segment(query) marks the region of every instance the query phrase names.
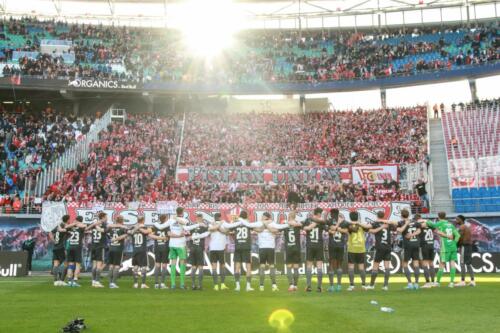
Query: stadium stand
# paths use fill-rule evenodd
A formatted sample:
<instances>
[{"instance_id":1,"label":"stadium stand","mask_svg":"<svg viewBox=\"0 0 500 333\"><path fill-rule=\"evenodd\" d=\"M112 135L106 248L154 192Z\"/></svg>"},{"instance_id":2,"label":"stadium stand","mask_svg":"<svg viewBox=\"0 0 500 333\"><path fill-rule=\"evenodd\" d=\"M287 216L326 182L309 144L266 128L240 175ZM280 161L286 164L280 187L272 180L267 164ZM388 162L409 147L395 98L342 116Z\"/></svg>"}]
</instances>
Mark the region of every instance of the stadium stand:
<instances>
[{"instance_id":1,"label":"stadium stand","mask_svg":"<svg viewBox=\"0 0 500 333\"><path fill-rule=\"evenodd\" d=\"M467 104L453 105L451 111L443 113L442 119L452 187L452 197L454 201L456 211L461 213L466 212L491 212L500 210L500 179L494 170L498 170L499 159L500 125L499 121L500 115L500 100L492 100Z\"/></svg>"}]
</instances>

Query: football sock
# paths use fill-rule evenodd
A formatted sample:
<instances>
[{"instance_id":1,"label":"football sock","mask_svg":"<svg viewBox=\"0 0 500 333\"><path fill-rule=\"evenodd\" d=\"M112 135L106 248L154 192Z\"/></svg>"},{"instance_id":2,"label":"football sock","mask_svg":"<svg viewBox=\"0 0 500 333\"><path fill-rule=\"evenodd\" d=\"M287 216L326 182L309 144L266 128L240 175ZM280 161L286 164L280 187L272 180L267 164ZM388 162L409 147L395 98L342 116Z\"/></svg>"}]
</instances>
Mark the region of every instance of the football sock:
<instances>
[{"instance_id":1,"label":"football sock","mask_svg":"<svg viewBox=\"0 0 500 333\"><path fill-rule=\"evenodd\" d=\"M54 283L55 282L59 280L59 266L54 266L52 270L53 275L54 279Z\"/></svg>"},{"instance_id":2,"label":"football sock","mask_svg":"<svg viewBox=\"0 0 500 333\"><path fill-rule=\"evenodd\" d=\"M100 269L96 269L96 276L95 280L98 282L100 282L101 276L101 274L102 270Z\"/></svg>"},{"instance_id":3,"label":"football sock","mask_svg":"<svg viewBox=\"0 0 500 333\"><path fill-rule=\"evenodd\" d=\"M334 282L334 277L335 273L333 269L330 269L328 273L329 281L329 285L332 286L333 286Z\"/></svg>"},{"instance_id":4,"label":"football sock","mask_svg":"<svg viewBox=\"0 0 500 333\"><path fill-rule=\"evenodd\" d=\"M360 272L361 279L362 283L362 285L365 285L366 279L366 273L365 269L362 269Z\"/></svg>"},{"instance_id":5,"label":"football sock","mask_svg":"<svg viewBox=\"0 0 500 333\"><path fill-rule=\"evenodd\" d=\"M270 270L270 272L272 284L276 284L276 269L275 267L271 267Z\"/></svg>"},{"instance_id":6,"label":"football sock","mask_svg":"<svg viewBox=\"0 0 500 333\"><path fill-rule=\"evenodd\" d=\"M456 272L456 267L455 269L454 267L450 269L450 279L451 283L453 283L455 278Z\"/></svg>"},{"instance_id":7,"label":"football sock","mask_svg":"<svg viewBox=\"0 0 500 333\"><path fill-rule=\"evenodd\" d=\"M417 284L419 283L420 269L419 267L415 267L414 269L415 283Z\"/></svg>"},{"instance_id":8,"label":"football sock","mask_svg":"<svg viewBox=\"0 0 500 333\"><path fill-rule=\"evenodd\" d=\"M142 284L145 284L146 283L147 273L147 267L143 267L141 270L142 278Z\"/></svg>"},{"instance_id":9,"label":"football sock","mask_svg":"<svg viewBox=\"0 0 500 333\"><path fill-rule=\"evenodd\" d=\"M474 272L471 264L467 264L466 266L470 276L472 282L473 280L474 282Z\"/></svg>"},{"instance_id":10,"label":"football sock","mask_svg":"<svg viewBox=\"0 0 500 333\"><path fill-rule=\"evenodd\" d=\"M201 288L203 283L203 279L204 273L203 268L202 266L199 270L198 279L198 284L199 288Z\"/></svg>"},{"instance_id":11,"label":"football sock","mask_svg":"<svg viewBox=\"0 0 500 333\"><path fill-rule=\"evenodd\" d=\"M371 277L370 285L373 286L375 285L375 282L377 277L378 271L374 270L372 270Z\"/></svg>"},{"instance_id":12,"label":"football sock","mask_svg":"<svg viewBox=\"0 0 500 333\"><path fill-rule=\"evenodd\" d=\"M212 270L212 275L214 287L216 285L218 285L218 277L217 270L215 269ZM235 275L236 277L236 272Z\"/></svg>"},{"instance_id":13,"label":"football sock","mask_svg":"<svg viewBox=\"0 0 500 333\"><path fill-rule=\"evenodd\" d=\"M318 284L318 288L322 288L323 271L323 269L322 268L318 268L317 272Z\"/></svg>"},{"instance_id":14,"label":"football sock","mask_svg":"<svg viewBox=\"0 0 500 333\"><path fill-rule=\"evenodd\" d=\"M136 267L134 267L133 270L133 278L134 284L138 283L138 281L139 269Z\"/></svg>"},{"instance_id":15,"label":"football sock","mask_svg":"<svg viewBox=\"0 0 500 333\"><path fill-rule=\"evenodd\" d=\"M311 285L312 273L311 268L306 268L306 283L307 287L311 287Z\"/></svg>"},{"instance_id":16,"label":"football sock","mask_svg":"<svg viewBox=\"0 0 500 333\"><path fill-rule=\"evenodd\" d=\"M297 286L298 284L299 276L299 272L298 268L294 268L293 277L294 275L294 286Z\"/></svg>"},{"instance_id":17,"label":"football sock","mask_svg":"<svg viewBox=\"0 0 500 333\"><path fill-rule=\"evenodd\" d=\"M443 273L443 269L441 268L440 268L437 273L437 282L440 283Z\"/></svg>"},{"instance_id":18,"label":"football sock","mask_svg":"<svg viewBox=\"0 0 500 333\"><path fill-rule=\"evenodd\" d=\"M251 277L252 279L251 274L250 276L246 276L246 281L247 285L250 285L251 283Z\"/></svg>"},{"instance_id":19,"label":"football sock","mask_svg":"<svg viewBox=\"0 0 500 333\"><path fill-rule=\"evenodd\" d=\"M426 283L429 283L430 281L430 277L429 268L426 266L423 267L423 268L425 280L426 280Z\"/></svg>"},{"instance_id":20,"label":"football sock","mask_svg":"<svg viewBox=\"0 0 500 333\"><path fill-rule=\"evenodd\" d=\"M96 272L97 268L95 267L93 267L92 270L92 281L95 281L96 279Z\"/></svg>"},{"instance_id":21,"label":"football sock","mask_svg":"<svg viewBox=\"0 0 500 333\"><path fill-rule=\"evenodd\" d=\"M289 285L293 285L293 283L292 268L288 267L287 268L287 277Z\"/></svg>"},{"instance_id":22,"label":"football sock","mask_svg":"<svg viewBox=\"0 0 500 333\"><path fill-rule=\"evenodd\" d=\"M62 271L62 276L61 280L64 281L66 278L68 270L68 267L63 265L63 267L61 267Z\"/></svg>"},{"instance_id":23,"label":"football sock","mask_svg":"<svg viewBox=\"0 0 500 333\"><path fill-rule=\"evenodd\" d=\"M235 282L239 283L240 281L240 272L235 272L234 276L235 280ZM216 284L215 281L214 283Z\"/></svg>"},{"instance_id":24,"label":"football sock","mask_svg":"<svg viewBox=\"0 0 500 333\"><path fill-rule=\"evenodd\" d=\"M436 275L435 269L432 265L431 263L431 266L429 268L429 275L430 273L431 282L435 282L435 273Z\"/></svg>"},{"instance_id":25,"label":"football sock","mask_svg":"<svg viewBox=\"0 0 500 333\"><path fill-rule=\"evenodd\" d=\"M185 264L181 264L180 267L180 286L182 287L184 286L185 276L186 266Z\"/></svg>"},{"instance_id":26,"label":"football sock","mask_svg":"<svg viewBox=\"0 0 500 333\"><path fill-rule=\"evenodd\" d=\"M410 283L411 283L411 274L409 269L408 266L405 266L404 269L404 273L407 279L407 282Z\"/></svg>"},{"instance_id":27,"label":"football sock","mask_svg":"<svg viewBox=\"0 0 500 333\"><path fill-rule=\"evenodd\" d=\"M161 275L161 283L166 283L166 280L168 272L167 266L165 266L162 268Z\"/></svg>"},{"instance_id":28,"label":"football sock","mask_svg":"<svg viewBox=\"0 0 500 333\"><path fill-rule=\"evenodd\" d=\"M60 264L58 267L57 275L59 280L64 281L65 273L65 268L64 264Z\"/></svg>"},{"instance_id":29,"label":"football sock","mask_svg":"<svg viewBox=\"0 0 500 333\"><path fill-rule=\"evenodd\" d=\"M118 266L114 268L114 272L113 279L114 277L113 283L116 283L119 277L119 268L120 270L119 266Z\"/></svg>"},{"instance_id":30,"label":"football sock","mask_svg":"<svg viewBox=\"0 0 500 333\"><path fill-rule=\"evenodd\" d=\"M353 286L354 286L354 268L349 268L348 270L350 285Z\"/></svg>"},{"instance_id":31,"label":"football sock","mask_svg":"<svg viewBox=\"0 0 500 333\"><path fill-rule=\"evenodd\" d=\"M155 266L154 274L155 278L155 284L159 284L159 280L160 270L161 268L159 266Z\"/></svg>"},{"instance_id":32,"label":"football sock","mask_svg":"<svg viewBox=\"0 0 500 333\"><path fill-rule=\"evenodd\" d=\"M264 284L264 280L265 276L264 273L264 269L265 268L261 267L259 269L260 285L263 286Z\"/></svg>"},{"instance_id":33,"label":"football sock","mask_svg":"<svg viewBox=\"0 0 500 333\"><path fill-rule=\"evenodd\" d=\"M193 266L191 269L191 277L192 287L195 287L196 273L196 268Z\"/></svg>"},{"instance_id":34,"label":"football sock","mask_svg":"<svg viewBox=\"0 0 500 333\"><path fill-rule=\"evenodd\" d=\"M174 287L176 283L176 266L175 264L171 264L170 266L171 270L171 286L173 286Z\"/></svg>"},{"instance_id":35,"label":"football sock","mask_svg":"<svg viewBox=\"0 0 500 333\"><path fill-rule=\"evenodd\" d=\"M390 276L390 269L386 269L384 272L384 286L388 286L388 284Z\"/></svg>"},{"instance_id":36,"label":"football sock","mask_svg":"<svg viewBox=\"0 0 500 333\"><path fill-rule=\"evenodd\" d=\"M113 283L114 277L114 268L110 268L108 274L108 276L110 283Z\"/></svg>"},{"instance_id":37,"label":"football sock","mask_svg":"<svg viewBox=\"0 0 500 333\"><path fill-rule=\"evenodd\" d=\"M220 264L220 271L221 283L224 284L225 282L225 266L224 264Z\"/></svg>"},{"instance_id":38,"label":"football sock","mask_svg":"<svg viewBox=\"0 0 500 333\"><path fill-rule=\"evenodd\" d=\"M341 285L343 271L342 268L338 268L340 269L337 269L337 284L340 285Z\"/></svg>"}]
</instances>

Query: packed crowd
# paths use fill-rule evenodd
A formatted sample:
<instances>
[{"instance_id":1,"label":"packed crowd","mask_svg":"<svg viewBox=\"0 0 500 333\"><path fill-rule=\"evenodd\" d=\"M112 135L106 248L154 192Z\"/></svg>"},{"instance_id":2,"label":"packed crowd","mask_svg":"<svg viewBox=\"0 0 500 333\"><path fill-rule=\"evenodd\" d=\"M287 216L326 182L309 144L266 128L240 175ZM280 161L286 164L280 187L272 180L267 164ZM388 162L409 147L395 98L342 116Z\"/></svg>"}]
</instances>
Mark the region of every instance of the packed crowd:
<instances>
[{"instance_id":1,"label":"packed crowd","mask_svg":"<svg viewBox=\"0 0 500 333\"><path fill-rule=\"evenodd\" d=\"M286 166L371 164L401 162L413 163L424 160L426 152L426 107L416 107L414 108L400 108L353 112L349 111L335 112L310 113L303 115L289 115L266 113L232 114L211 114L191 113L187 115L181 159L180 164L186 166Z\"/></svg>"},{"instance_id":2,"label":"packed crowd","mask_svg":"<svg viewBox=\"0 0 500 333\"><path fill-rule=\"evenodd\" d=\"M21 211L23 203L20 197L29 179L34 179L38 173L48 166L71 145L84 136L91 129L93 120L89 118L79 118L68 115L64 115L57 111L49 105L43 110L32 110L28 105L17 105L11 109L6 108L0 103L0 208L4 207L6 211Z\"/></svg>"},{"instance_id":3,"label":"packed crowd","mask_svg":"<svg viewBox=\"0 0 500 333\"><path fill-rule=\"evenodd\" d=\"M485 25L470 29L461 28L390 30L383 33L375 32L340 32L336 31L312 32L245 32L238 36L235 50L227 50L207 68L200 59L188 54L179 33L174 31L106 26L74 25L57 22L39 22L33 19L26 18L22 20L4 20L0 33L0 39L5 39L0 49L6 61L12 58L13 51L40 51L40 39L72 40L73 44L67 52L74 55L74 63L65 62L60 54L39 54L36 59L20 58L17 66L5 66L4 75L11 75L19 71L24 75L42 75L49 78L62 77L90 77L145 81L186 81L238 83L269 81L320 81L382 78L397 75L411 75L424 71L449 70L457 66L481 64L498 61L500 44L496 25ZM14 35L24 36L26 43L22 46L11 44L10 39Z\"/></svg>"}]
</instances>

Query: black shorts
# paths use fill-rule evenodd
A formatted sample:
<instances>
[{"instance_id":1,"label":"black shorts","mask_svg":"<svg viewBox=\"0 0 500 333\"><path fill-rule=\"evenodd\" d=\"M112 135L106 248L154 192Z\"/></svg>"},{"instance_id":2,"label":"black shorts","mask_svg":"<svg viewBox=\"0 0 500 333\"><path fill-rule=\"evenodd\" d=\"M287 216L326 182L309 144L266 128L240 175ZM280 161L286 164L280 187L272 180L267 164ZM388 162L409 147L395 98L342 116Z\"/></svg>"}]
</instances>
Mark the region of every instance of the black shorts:
<instances>
[{"instance_id":1,"label":"black shorts","mask_svg":"<svg viewBox=\"0 0 500 333\"><path fill-rule=\"evenodd\" d=\"M193 266L203 266L204 264L204 252L201 248L197 247L193 247L195 248L190 249L189 258L189 263Z\"/></svg>"},{"instance_id":2,"label":"black shorts","mask_svg":"<svg viewBox=\"0 0 500 333\"><path fill-rule=\"evenodd\" d=\"M461 261L463 263L466 265L468 265L472 264L472 253L473 253L471 244L465 244L460 247Z\"/></svg>"},{"instance_id":3,"label":"black shorts","mask_svg":"<svg viewBox=\"0 0 500 333\"><path fill-rule=\"evenodd\" d=\"M345 251L344 247L329 247L329 257L330 261L333 260L340 261L341 263L344 259L344 255Z\"/></svg>"},{"instance_id":4,"label":"black shorts","mask_svg":"<svg viewBox=\"0 0 500 333\"><path fill-rule=\"evenodd\" d=\"M65 249L64 248L60 248L58 249L54 249L53 252L53 261L58 261L61 263L63 263L65 261L66 257Z\"/></svg>"},{"instance_id":5,"label":"black shorts","mask_svg":"<svg viewBox=\"0 0 500 333\"><path fill-rule=\"evenodd\" d=\"M435 250L433 245L428 245L430 246L422 246L421 249L421 260L430 261L434 260L435 254Z\"/></svg>"},{"instance_id":6,"label":"black shorts","mask_svg":"<svg viewBox=\"0 0 500 333\"><path fill-rule=\"evenodd\" d=\"M306 249L306 261L324 261L324 252L323 247L310 247Z\"/></svg>"},{"instance_id":7,"label":"black shorts","mask_svg":"<svg viewBox=\"0 0 500 333\"><path fill-rule=\"evenodd\" d=\"M300 249L296 247L291 247L293 248L287 248L286 251L286 264L300 264L301 262L301 254Z\"/></svg>"},{"instance_id":8,"label":"black shorts","mask_svg":"<svg viewBox=\"0 0 500 333\"><path fill-rule=\"evenodd\" d=\"M216 263L218 262L222 264L225 264L225 251L223 250L218 250L216 251L210 251L209 253L209 257L211 264Z\"/></svg>"},{"instance_id":9,"label":"black shorts","mask_svg":"<svg viewBox=\"0 0 500 333\"><path fill-rule=\"evenodd\" d=\"M82 249L80 248L69 248L67 252L67 262L80 263L82 262Z\"/></svg>"},{"instance_id":10,"label":"black shorts","mask_svg":"<svg viewBox=\"0 0 500 333\"><path fill-rule=\"evenodd\" d=\"M275 265L275 250L273 249L266 248L262 249L259 249L259 260L260 264L264 264Z\"/></svg>"},{"instance_id":11,"label":"black shorts","mask_svg":"<svg viewBox=\"0 0 500 333\"><path fill-rule=\"evenodd\" d=\"M164 264L169 262L168 256L169 254L169 248L167 247L164 247L160 248L155 248L155 262L158 263Z\"/></svg>"},{"instance_id":12,"label":"black shorts","mask_svg":"<svg viewBox=\"0 0 500 333\"><path fill-rule=\"evenodd\" d=\"M121 251L111 251L109 252L108 263L109 265L118 266L120 266L122 262L123 252Z\"/></svg>"},{"instance_id":13,"label":"black shorts","mask_svg":"<svg viewBox=\"0 0 500 333\"><path fill-rule=\"evenodd\" d=\"M403 261L407 262L411 260L420 260L420 248L418 247L405 247L403 250Z\"/></svg>"},{"instance_id":14,"label":"black shorts","mask_svg":"<svg viewBox=\"0 0 500 333\"><path fill-rule=\"evenodd\" d=\"M367 253L356 253L348 252L348 263L351 264L365 264L366 254Z\"/></svg>"},{"instance_id":15,"label":"black shorts","mask_svg":"<svg viewBox=\"0 0 500 333\"><path fill-rule=\"evenodd\" d=\"M374 262L381 263L379 262L386 261L391 261L391 249L389 248L376 248L374 258Z\"/></svg>"},{"instance_id":16,"label":"black shorts","mask_svg":"<svg viewBox=\"0 0 500 333\"><path fill-rule=\"evenodd\" d=\"M239 263L251 263L251 250L249 249L235 249L233 261Z\"/></svg>"},{"instance_id":17,"label":"black shorts","mask_svg":"<svg viewBox=\"0 0 500 333\"><path fill-rule=\"evenodd\" d=\"M148 266L147 262L147 258L148 256L146 251L140 251L142 252L133 253L132 262L132 266L146 267Z\"/></svg>"},{"instance_id":18,"label":"black shorts","mask_svg":"<svg viewBox=\"0 0 500 333\"><path fill-rule=\"evenodd\" d=\"M91 261L103 261L104 257L104 248L95 248L91 249Z\"/></svg>"}]
</instances>

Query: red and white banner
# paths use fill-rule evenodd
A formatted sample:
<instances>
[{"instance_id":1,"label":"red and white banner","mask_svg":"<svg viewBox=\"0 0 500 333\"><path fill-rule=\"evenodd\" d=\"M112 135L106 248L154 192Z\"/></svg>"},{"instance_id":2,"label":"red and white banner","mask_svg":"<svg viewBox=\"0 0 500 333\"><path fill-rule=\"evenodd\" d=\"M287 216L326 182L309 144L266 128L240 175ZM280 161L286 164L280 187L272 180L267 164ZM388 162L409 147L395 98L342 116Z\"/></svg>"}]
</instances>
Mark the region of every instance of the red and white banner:
<instances>
[{"instance_id":1,"label":"red and white banner","mask_svg":"<svg viewBox=\"0 0 500 333\"><path fill-rule=\"evenodd\" d=\"M232 183L234 182L252 184L284 184L288 183L303 184L326 181L335 182L347 182L351 181L351 171L349 166L316 167L302 167L297 167L191 167L179 168L177 171L177 182L191 182L196 181L218 183Z\"/></svg>"},{"instance_id":2,"label":"red and white banner","mask_svg":"<svg viewBox=\"0 0 500 333\"><path fill-rule=\"evenodd\" d=\"M263 212L269 212L273 217L274 221L279 222L286 220L290 209L286 203L278 204L263 203L261 204L250 204L246 205L232 204L193 204L184 206L185 212L185 217L194 221L196 214L202 214L206 220L212 220L215 213L221 213L223 219L229 220L230 215L238 215L241 210L246 210L249 214L250 221L261 220ZM381 210L385 212L385 218L395 220L400 218L400 213L402 209L411 209L409 202L362 202L348 203L338 202L336 203L313 203L299 204L297 208L299 219L305 219L314 208L320 207L326 210L333 208L338 208L340 212L348 220L349 211L355 210L359 212L362 219L365 220L369 219L376 220L376 213ZM160 214L157 205L153 204L140 204L137 209L131 209L127 206L120 203L104 203L104 210L110 219L114 219L118 216L123 216L125 220L125 224L136 224L138 216L144 216L147 225L157 222ZM91 223L97 218L97 213L93 208L92 204L76 203L67 203L65 212L73 218L79 215L84 217L84 223ZM53 216L48 212L44 212L42 216ZM44 208L50 209L50 205L43 205Z\"/></svg>"},{"instance_id":3,"label":"red and white banner","mask_svg":"<svg viewBox=\"0 0 500 333\"><path fill-rule=\"evenodd\" d=\"M398 164L387 164L383 165L370 165L352 166L352 179L353 183L363 183L367 182L370 184L382 184L387 181L399 181Z\"/></svg>"},{"instance_id":4,"label":"red and white banner","mask_svg":"<svg viewBox=\"0 0 500 333\"><path fill-rule=\"evenodd\" d=\"M452 188L471 187L477 186L477 175L476 162L474 158L467 158L465 159L452 159L448 161L449 169L449 175L451 180L451 184Z\"/></svg>"}]
</instances>

